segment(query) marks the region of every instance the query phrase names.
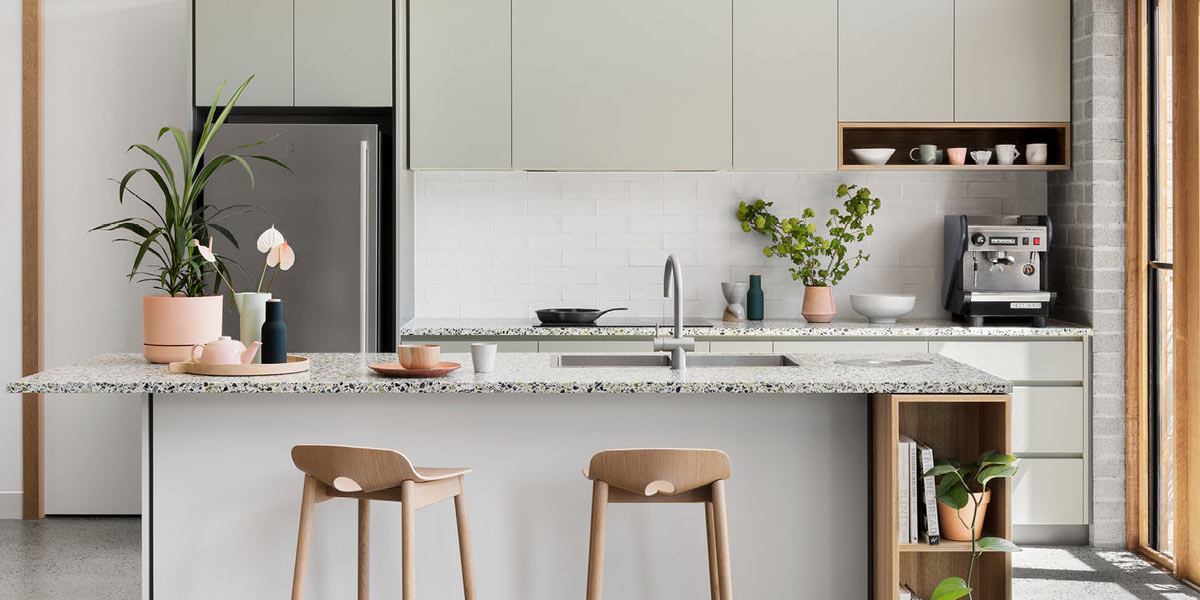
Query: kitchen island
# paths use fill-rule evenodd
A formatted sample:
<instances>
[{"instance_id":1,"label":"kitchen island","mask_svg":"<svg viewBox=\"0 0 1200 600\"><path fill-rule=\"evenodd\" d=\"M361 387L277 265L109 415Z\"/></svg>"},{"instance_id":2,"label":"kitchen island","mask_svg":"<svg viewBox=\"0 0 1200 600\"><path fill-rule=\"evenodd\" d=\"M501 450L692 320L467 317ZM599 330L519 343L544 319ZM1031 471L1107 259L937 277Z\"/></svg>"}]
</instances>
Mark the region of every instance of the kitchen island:
<instances>
[{"instance_id":1,"label":"kitchen island","mask_svg":"<svg viewBox=\"0 0 1200 600\"><path fill-rule=\"evenodd\" d=\"M721 448L731 456L734 471L728 487L734 590L744 598L864 598L869 594L871 549L884 547L871 525L872 409L891 394L932 395L930 402L951 405L974 398L998 398L1006 410L1010 382L934 353L888 356L930 363L905 367L853 367L838 362L856 355L795 355L795 367L696 367L680 373L661 367L611 368L558 367L554 354L514 353L498 355L495 373L475 375L467 355L444 355L465 368L439 379L386 379L373 374L367 364L395 361L389 354L313 354L310 373L252 378L219 378L173 374L132 354L102 355L76 365L52 369L8 385L8 392L145 394L143 484L146 596L178 600L283 598L289 594L302 478L288 456L293 444L322 443L396 448L420 465L474 467L468 479L477 583L484 597L505 600L547 600L583 596L591 487L579 472L593 452L608 448L649 446ZM685 504L612 508L609 518L606 591L609 598L666 600L705 597L709 586L702 510ZM308 598L348 597L355 586L355 505L336 501L318 506L309 571ZM453 511L447 504L422 511L417 520L417 597L461 598ZM374 513L372 560L375 597L399 597L400 507L380 505Z\"/></svg>"}]
</instances>

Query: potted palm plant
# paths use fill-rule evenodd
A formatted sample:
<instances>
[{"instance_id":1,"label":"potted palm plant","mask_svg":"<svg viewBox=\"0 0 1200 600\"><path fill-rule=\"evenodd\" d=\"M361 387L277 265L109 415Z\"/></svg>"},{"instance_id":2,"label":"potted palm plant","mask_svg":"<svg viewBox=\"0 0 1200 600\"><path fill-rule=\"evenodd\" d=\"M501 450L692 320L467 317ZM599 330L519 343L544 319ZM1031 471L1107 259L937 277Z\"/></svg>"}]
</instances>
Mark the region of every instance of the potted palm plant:
<instances>
[{"instance_id":1,"label":"potted palm plant","mask_svg":"<svg viewBox=\"0 0 1200 600\"><path fill-rule=\"evenodd\" d=\"M133 144L126 151L138 150L154 162L154 166L131 169L118 181L118 201L123 204L128 194L150 210L145 216L128 217L92 228L119 234L113 241L132 244L136 251L127 279L150 284L162 293L143 296L142 308L145 359L156 363L187 360L192 346L217 339L222 334L222 297L219 287L228 270L224 261L205 261L193 240L208 240L214 235L223 237L236 247L237 242L231 232L219 223L225 218L252 210L245 206L215 207L198 202L204 187L214 174L225 166L237 163L245 169L253 188L253 172L247 159L269 162L287 169L286 165L268 156L235 154L231 152L264 143L269 140L244 145L212 157L202 165L203 154L254 76L250 76L234 93L221 111L217 111L224 85L219 88L193 152L190 137L179 128L167 126L160 129L157 140L171 133L179 152L179 171L161 154L147 144ZM162 197L158 202L152 202L129 187L130 181L140 173L152 181Z\"/></svg>"},{"instance_id":2,"label":"potted palm plant","mask_svg":"<svg viewBox=\"0 0 1200 600\"><path fill-rule=\"evenodd\" d=\"M793 280L801 280L806 287L801 313L808 322L830 322L836 314L832 288L853 269L871 257L860 249L851 253L850 245L861 242L874 233L873 225L867 223L867 218L874 215L882 201L872 197L869 189L843 184L838 187L836 197L844 200L842 208L831 208L825 225L826 235L819 235L814 209L805 208L800 218L779 218L768 210L774 204L760 199L749 203L740 202L736 213L744 232L754 232L771 237L772 243L763 248L764 255L790 259L797 266L790 268Z\"/></svg>"}]
</instances>

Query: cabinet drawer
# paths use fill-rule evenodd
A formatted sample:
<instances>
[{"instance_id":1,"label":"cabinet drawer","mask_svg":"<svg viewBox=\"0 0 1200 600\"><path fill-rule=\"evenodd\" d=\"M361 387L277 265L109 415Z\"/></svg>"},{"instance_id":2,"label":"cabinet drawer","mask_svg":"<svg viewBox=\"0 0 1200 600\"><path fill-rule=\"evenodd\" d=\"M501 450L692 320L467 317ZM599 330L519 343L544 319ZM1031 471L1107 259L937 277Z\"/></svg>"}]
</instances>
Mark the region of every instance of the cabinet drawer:
<instances>
[{"instance_id":1,"label":"cabinet drawer","mask_svg":"<svg viewBox=\"0 0 1200 600\"><path fill-rule=\"evenodd\" d=\"M769 341L710 341L710 351L714 353L769 353L773 351L773 342Z\"/></svg>"},{"instance_id":2,"label":"cabinet drawer","mask_svg":"<svg viewBox=\"0 0 1200 600\"><path fill-rule=\"evenodd\" d=\"M1012 395L1012 437L1013 451L1017 453L1083 453L1086 424L1086 413L1082 387L1014 387Z\"/></svg>"},{"instance_id":3,"label":"cabinet drawer","mask_svg":"<svg viewBox=\"0 0 1200 600\"><path fill-rule=\"evenodd\" d=\"M654 352L653 340L606 340L602 341L580 340L555 340L553 341L539 341L537 351L545 353L550 352L579 352L592 353L615 352Z\"/></svg>"},{"instance_id":4,"label":"cabinet drawer","mask_svg":"<svg viewBox=\"0 0 1200 600\"><path fill-rule=\"evenodd\" d=\"M774 351L780 353L869 353L873 352L884 353L928 353L928 342L921 340L891 341L867 340L839 340L821 341L779 341L774 343Z\"/></svg>"},{"instance_id":5,"label":"cabinet drawer","mask_svg":"<svg viewBox=\"0 0 1200 600\"><path fill-rule=\"evenodd\" d=\"M1085 505L1085 476L1083 459L1064 459L1060 458L1038 459L1025 458L1020 460L1020 468L1014 480L1012 518L1014 524L1060 525L1087 524Z\"/></svg>"},{"instance_id":6,"label":"cabinet drawer","mask_svg":"<svg viewBox=\"0 0 1200 600\"><path fill-rule=\"evenodd\" d=\"M1083 342L1079 341L932 341L929 351L940 354L1003 378L1015 381L1059 381L1082 382L1084 370Z\"/></svg>"}]
</instances>

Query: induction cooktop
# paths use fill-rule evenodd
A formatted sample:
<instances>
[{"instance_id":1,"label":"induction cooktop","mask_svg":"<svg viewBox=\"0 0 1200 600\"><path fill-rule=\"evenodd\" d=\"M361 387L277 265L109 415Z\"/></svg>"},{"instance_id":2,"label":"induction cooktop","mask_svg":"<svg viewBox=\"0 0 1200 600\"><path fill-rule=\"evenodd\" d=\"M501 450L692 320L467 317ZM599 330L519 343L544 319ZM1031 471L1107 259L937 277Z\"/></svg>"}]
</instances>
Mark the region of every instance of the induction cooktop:
<instances>
[{"instance_id":1,"label":"induction cooktop","mask_svg":"<svg viewBox=\"0 0 1200 600\"><path fill-rule=\"evenodd\" d=\"M592 328L596 327L605 328L653 327L657 324L664 327L673 327L673 319L625 317L617 317L611 318L603 317L592 323L574 324L538 324L542 327L575 327ZM683 327L702 328L714 327L711 321L703 319L683 318Z\"/></svg>"}]
</instances>

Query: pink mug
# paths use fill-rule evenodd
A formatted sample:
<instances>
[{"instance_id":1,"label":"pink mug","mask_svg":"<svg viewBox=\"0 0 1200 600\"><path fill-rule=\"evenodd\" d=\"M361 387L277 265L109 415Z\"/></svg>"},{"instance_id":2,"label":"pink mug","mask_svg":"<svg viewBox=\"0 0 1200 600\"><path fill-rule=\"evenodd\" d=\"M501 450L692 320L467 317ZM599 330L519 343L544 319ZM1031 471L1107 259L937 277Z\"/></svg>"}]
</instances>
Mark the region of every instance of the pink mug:
<instances>
[{"instance_id":1,"label":"pink mug","mask_svg":"<svg viewBox=\"0 0 1200 600\"><path fill-rule=\"evenodd\" d=\"M964 165L968 148L962 147L953 147L946 150L949 159L949 163L953 165Z\"/></svg>"}]
</instances>

